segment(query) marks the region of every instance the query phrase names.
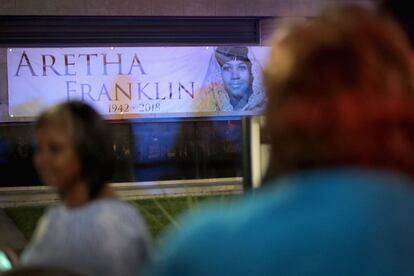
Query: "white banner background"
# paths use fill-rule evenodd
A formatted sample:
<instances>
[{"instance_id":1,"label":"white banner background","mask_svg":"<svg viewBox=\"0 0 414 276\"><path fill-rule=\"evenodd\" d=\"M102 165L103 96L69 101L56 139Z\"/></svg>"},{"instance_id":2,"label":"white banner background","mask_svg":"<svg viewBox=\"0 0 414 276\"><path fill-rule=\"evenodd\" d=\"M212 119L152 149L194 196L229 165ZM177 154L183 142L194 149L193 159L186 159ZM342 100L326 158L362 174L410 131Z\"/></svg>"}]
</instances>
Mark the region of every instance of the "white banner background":
<instances>
[{"instance_id":1,"label":"white banner background","mask_svg":"<svg viewBox=\"0 0 414 276\"><path fill-rule=\"evenodd\" d=\"M217 77L217 63L214 57L216 47L130 47L116 48L109 47L105 48L10 48L7 52L9 115L13 117L34 117L45 108L62 101L78 99L91 104L102 114L137 114L161 117L166 114L179 116L224 115L261 113L261 110L233 110L222 103L225 99L222 95L223 85L222 80ZM255 82L252 87L261 93L264 91L261 83L261 69L265 64L269 49L265 47L248 47L250 60L253 64L252 71ZM214 82L219 82L217 91L213 92Z\"/></svg>"}]
</instances>

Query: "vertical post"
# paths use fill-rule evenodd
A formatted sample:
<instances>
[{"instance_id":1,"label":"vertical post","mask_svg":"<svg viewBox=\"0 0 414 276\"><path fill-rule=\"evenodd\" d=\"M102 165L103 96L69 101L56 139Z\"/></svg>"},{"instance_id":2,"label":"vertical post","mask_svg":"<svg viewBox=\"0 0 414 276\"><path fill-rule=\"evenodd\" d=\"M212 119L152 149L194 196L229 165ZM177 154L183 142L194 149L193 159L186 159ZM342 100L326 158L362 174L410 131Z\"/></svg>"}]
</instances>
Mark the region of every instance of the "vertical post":
<instances>
[{"instance_id":1,"label":"vertical post","mask_svg":"<svg viewBox=\"0 0 414 276\"><path fill-rule=\"evenodd\" d=\"M243 156L243 188L244 192L248 192L252 190L253 184L252 177L251 154L251 118L245 115L242 119L242 126L243 144L243 148L242 152Z\"/></svg>"},{"instance_id":2,"label":"vertical post","mask_svg":"<svg viewBox=\"0 0 414 276\"><path fill-rule=\"evenodd\" d=\"M250 140L251 156L251 161L252 185L253 189L260 187L262 179L262 166L264 165L262 161L263 158L261 150L261 126L260 122L261 118L258 116L252 116L250 122L250 130L251 136Z\"/></svg>"},{"instance_id":3,"label":"vertical post","mask_svg":"<svg viewBox=\"0 0 414 276\"><path fill-rule=\"evenodd\" d=\"M195 152L196 176L197 179L201 178L200 167L200 159L199 152L201 148L201 146L199 146L198 133L198 126L197 121L194 121L193 124L193 134L195 149L194 147ZM203 159L202 161L204 161Z\"/></svg>"}]
</instances>

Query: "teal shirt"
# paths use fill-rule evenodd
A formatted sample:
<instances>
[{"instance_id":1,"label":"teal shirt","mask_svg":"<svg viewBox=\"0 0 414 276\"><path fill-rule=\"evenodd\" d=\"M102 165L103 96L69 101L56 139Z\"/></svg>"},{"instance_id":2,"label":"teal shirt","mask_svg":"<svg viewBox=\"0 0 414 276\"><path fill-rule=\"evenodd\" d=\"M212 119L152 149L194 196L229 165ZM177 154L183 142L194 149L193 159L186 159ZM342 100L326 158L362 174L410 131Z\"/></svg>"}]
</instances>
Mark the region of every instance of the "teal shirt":
<instances>
[{"instance_id":1,"label":"teal shirt","mask_svg":"<svg viewBox=\"0 0 414 276\"><path fill-rule=\"evenodd\" d=\"M305 172L268 184L258 192L242 199L230 207L223 208L211 206L189 216L181 223L184 227L168 234L166 245L154 265L150 275L168 275L191 276L214 275L414 275L414 183L409 179L399 175L386 172L345 168L337 169Z\"/></svg>"}]
</instances>

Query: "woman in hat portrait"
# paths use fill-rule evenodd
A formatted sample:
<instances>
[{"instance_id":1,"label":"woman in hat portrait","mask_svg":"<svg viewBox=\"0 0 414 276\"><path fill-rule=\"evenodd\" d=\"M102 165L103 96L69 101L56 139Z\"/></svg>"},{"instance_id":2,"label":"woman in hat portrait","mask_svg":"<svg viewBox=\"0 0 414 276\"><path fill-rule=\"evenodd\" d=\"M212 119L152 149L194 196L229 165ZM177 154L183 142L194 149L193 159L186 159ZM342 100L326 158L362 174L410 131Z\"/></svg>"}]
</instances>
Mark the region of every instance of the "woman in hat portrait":
<instances>
[{"instance_id":1,"label":"woman in hat portrait","mask_svg":"<svg viewBox=\"0 0 414 276\"><path fill-rule=\"evenodd\" d=\"M241 46L222 46L216 48L210 62L205 81L205 96L202 100L202 110L209 109L213 109L212 111L224 112L247 111L259 113L265 109L265 95L261 79L261 67L247 47Z\"/></svg>"}]
</instances>

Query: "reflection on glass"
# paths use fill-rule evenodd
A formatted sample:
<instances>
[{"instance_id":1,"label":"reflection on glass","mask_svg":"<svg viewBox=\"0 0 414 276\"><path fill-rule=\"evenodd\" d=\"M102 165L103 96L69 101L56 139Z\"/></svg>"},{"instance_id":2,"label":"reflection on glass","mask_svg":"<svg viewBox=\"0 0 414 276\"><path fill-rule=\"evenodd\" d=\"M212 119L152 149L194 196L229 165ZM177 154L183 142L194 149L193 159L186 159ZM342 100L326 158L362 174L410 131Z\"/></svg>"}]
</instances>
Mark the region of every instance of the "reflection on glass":
<instances>
[{"instance_id":1,"label":"reflection on glass","mask_svg":"<svg viewBox=\"0 0 414 276\"><path fill-rule=\"evenodd\" d=\"M116 168L112 182L150 181L184 179L199 179L241 176L242 172L242 132L240 120L225 120L209 121L200 121L145 122L109 122L113 140L113 147L116 157ZM10 186L31 186L42 185L32 164L33 146L33 124L5 124L0 126L0 171L1 187Z\"/></svg>"}]
</instances>

